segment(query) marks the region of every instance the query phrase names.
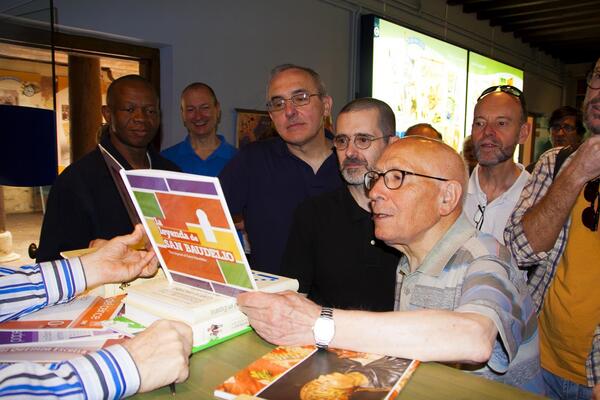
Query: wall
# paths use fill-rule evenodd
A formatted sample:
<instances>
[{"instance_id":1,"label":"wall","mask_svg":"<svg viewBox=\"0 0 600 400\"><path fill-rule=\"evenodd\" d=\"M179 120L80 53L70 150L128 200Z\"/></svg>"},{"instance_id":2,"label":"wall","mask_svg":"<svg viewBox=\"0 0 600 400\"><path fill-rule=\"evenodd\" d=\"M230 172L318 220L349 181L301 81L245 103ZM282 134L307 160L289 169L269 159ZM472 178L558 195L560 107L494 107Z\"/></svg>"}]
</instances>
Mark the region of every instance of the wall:
<instances>
[{"instance_id":1,"label":"wall","mask_svg":"<svg viewBox=\"0 0 600 400\"><path fill-rule=\"evenodd\" d=\"M286 61L310 66L320 72L334 99L334 112L353 97L357 87L356 74L359 18L361 13L376 13L393 21L508 63L525 70L525 91L530 111L547 114L562 103L563 66L560 62L526 45L512 35L490 26L487 21L480 21L472 14L463 14L461 6L447 6L444 0L406 0L402 1L364 0L258 0L254 1L238 0L205 1L181 0L167 3L159 0L107 0L100 2L89 0L55 0L57 20L62 30L86 34L157 47L161 49L161 84L164 134L163 147L176 143L186 135L179 117L179 92L191 81L202 80L214 87L224 110L220 129L230 141L234 142L235 108L264 109L265 84L270 68Z\"/></svg>"},{"instance_id":2,"label":"wall","mask_svg":"<svg viewBox=\"0 0 600 400\"><path fill-rule=\"evenodd\" d=\"M204 81L212 86L221 102L223 111L220 129L230 141L234 141L235 119L235 108L264 109L266 81L270 70L275 65L287 62L297 63L315 68L322 76L336 102L334 109L338 110L349 96L349 27L351 15L349 11L314 0L292 1L263 0L259 1L228 0L218 1L180 0L168 3L160 0L126 1L106 0L101 2L86 0L78 1L58 0L54 3L58 10L58 24L84 29L95 35L105 32L142 44L161 48L161 83L164 139L163 147L176 143L186 135L179 114L179 93L191 81Z\"/></svg>"}]
</instances>

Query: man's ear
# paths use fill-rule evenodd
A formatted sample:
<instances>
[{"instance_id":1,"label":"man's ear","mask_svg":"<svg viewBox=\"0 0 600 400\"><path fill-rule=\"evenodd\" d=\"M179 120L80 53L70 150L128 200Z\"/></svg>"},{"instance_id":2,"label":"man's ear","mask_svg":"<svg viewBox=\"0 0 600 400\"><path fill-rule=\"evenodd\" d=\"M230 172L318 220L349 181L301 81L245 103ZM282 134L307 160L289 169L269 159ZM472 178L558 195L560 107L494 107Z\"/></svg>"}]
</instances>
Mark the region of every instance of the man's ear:
<instances>
[{"instance_id":1,"label":"man's ear","mask_svg":"<svg viewBox=\"0 0 600 400\"><path fill-rule=\"evenodd\" d=\"M107 105L103 105L101 108L101 112L106 122L109 124L111 123L111 116L110 109Z\"/></svg>"},{"instance_id":2,"label":"man's ear","mask_svg":"<svg viewBox=\"0 0 600 400\"><path fill-rule=\"evenodd\" d=\"M530 134L531 126L529 123L526 122L521 125L519 133L519 139L518 143L520 144L524 144Z\"/></svg>"},{"instance_id":3,"label":"man's ear","mask_svg":"<svg viewBox=\"0 0 600 400\"><path fill-rule=\"evenodd\" d=\"M440 197L440 201L439 210L441 216L446 216L450 214L461 204L462 200L462 188L459 182L453 180L449 180L451 181L442 182L442 187Z\"/></svg>"},{"instance_id":4,"label":"man's ear","mask_svg":"<svg viewBox=\"0 0 600 400\"><path fill-rule=\"evenodd\" d=\"M390 145L394 143L400 139L401 138L396 135L391 136L388 140L388 145Z\"/></svg>"}]
</instances>

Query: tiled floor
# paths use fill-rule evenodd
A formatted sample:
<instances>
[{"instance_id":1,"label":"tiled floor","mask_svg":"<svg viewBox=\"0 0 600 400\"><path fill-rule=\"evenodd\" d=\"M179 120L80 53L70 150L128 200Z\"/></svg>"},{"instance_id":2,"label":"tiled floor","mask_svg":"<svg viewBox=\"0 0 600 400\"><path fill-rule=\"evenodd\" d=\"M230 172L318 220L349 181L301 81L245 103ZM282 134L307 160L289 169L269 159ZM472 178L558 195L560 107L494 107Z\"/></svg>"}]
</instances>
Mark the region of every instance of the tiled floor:
<instances>
[{"instance_id":1,"label":"tiled floor","mask_svg":"<svg viewBox=\"0 0 600 400\"><path fill-rule=\"evenodd\" d=\"M18 266L30 263L34 261L28 256L28 248L31 243L38 243L39 239L39 235L43 218L42 212L36 213L27 213L9 214L6 216L7 222L6 226L7 230L11 232L13 240L13 251L20 255L20 259L7 263L3 263L4 265L13 266Z\"/></svg>"}]
</instances>

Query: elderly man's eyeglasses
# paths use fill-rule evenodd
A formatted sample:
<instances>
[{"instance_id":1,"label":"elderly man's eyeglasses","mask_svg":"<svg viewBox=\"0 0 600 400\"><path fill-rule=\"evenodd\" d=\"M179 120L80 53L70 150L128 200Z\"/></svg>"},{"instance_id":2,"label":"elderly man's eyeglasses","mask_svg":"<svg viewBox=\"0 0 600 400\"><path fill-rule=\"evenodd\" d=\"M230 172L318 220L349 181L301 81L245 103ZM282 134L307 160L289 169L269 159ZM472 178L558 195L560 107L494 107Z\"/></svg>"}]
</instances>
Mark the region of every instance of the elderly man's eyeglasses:
<instances>
[{"instance_id":1,"label":"elderly man's eyeglasses","mask_svg":"<svg viewBox=\"0 0 600 400\"><path fill-rule=\"evenodd\" d=\"M587 183L584 190L584 196L585 200L590 202L590 206L584 209L582 213L582 221L585 226L592 231L597 231L598 227L600 212L599 207L600 209L599 200L598 202L599 195L600 179L596 179Z\"/></svg>"},{"instance_id":2,"label":"elderly man's eyeglasses","mask_svg":"<svg viewBox=\"0 0 600 400\"><path fill-rule=\"evenodd\" d=\"M557 133L561 130L562 130L566 133L570 133L575 132L576 128L575 126L567 124L560 124L559 123L551 125L550 130L553 132Z\"/></svg>"},{"instance_id":3,"label":"elderly man's eyeglasses","mask_svg":"<svg viewBox=\"0 0 600 400\"><path fill-rule=\"evenodd\" d=\"M266 103L267 110L271 112L283 110L285 107L286 102L291 101L292 104L297 107L308 105L310 103L311 97L316 96L321 96L320 93L311 94L304 92L292 95L290 98L286 99L282 97L276 97L272 99Z\"/></svg>"},{"instance_id":4,"label":"elderly man's eyeglasses","mask_svg":"<svg viewBox=\"0 0 600 400\"><path fill-rule=\"evenodd\" d=\"M485 213L486 205L482 205L478 204L478 208L475 214L474 215L473 219L476 229L481 230L484 222Z\"/></svg>"},{"instance_id":5,"label":"elderly man's eyeglasses","mask_svg":"<svg viewBox=\"0 0 600 400\"><path fill-rule=\"evenodd\" d=\"M385 172L369 171L364 176L364 184L367 190L371 190L376 184L380 177L384 177L384 183L387 188L391 190L399 189L402 185L406 175L410 175L444 181L448 181L449 179L416 173L399 169L391 169Z\"/></svg>"},{"instance_id":6,"label":"elderly man's eyeglasses","mask_svg":"<svg viewBox=\"0 0 600 400\"><path fill-rule=\"evenodd\" d=\"M374 137L370 135L364 134L357 134L352 137L344 134L339 134L334 136L333 141L333 146L338 150L345 150L348 146L351 140L353 142L354 146L360 149L366 149L370 147L373 141L386 138L393 136L394 135L387 135L380 137Z\"/></svg>"},{"instance_id":7,"label":"elderly man's eyeglasses","mask_svg":"<svg viewBox=\"0 0 600 400\"><path fill-rule=\"evenodd\" d=\"M593 70L588 73L587 78L587 84L589 88L594 89L600 89L600 70Z\"/></svg>"}]
</instances>

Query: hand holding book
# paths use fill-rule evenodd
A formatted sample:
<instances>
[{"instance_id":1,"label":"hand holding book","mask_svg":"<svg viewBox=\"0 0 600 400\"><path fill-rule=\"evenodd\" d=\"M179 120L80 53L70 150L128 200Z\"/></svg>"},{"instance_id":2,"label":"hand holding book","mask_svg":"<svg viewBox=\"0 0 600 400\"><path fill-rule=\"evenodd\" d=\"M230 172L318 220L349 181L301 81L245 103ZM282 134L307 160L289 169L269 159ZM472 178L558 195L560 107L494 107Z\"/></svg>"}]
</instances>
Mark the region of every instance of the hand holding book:
<instances>
[{"instance_id":1,"label":"hand holding book","mask_svg":"<svg viewBox=\"0 0 600 400\"><path fill-rule=\"evenodd\" d=\"M117 237L111 240L106 242L96 251L82 256L81 261L85 272L88 289L102 284L127 282L139 277L148 277L153 276L156 272L158 267L158 263L153 250L134 250L133 246L137 244L143 237L143 228L137 224L132 234Z\"/></svg>"},{"instance_id":2,"label":"hand holding book","mask_svg":"<svg viewBox=\"0 0 600 400\"><path fill-rule=\"evenodd\" d=\"M267 341L279 345L314 345L314 339L312 328L320 314L321 307L299 294L291 291L277 293L249 292L238 295L237 300L240 310L246 314L250 320L251 325L260 336Z\"/></svg>"}]
</instances>

